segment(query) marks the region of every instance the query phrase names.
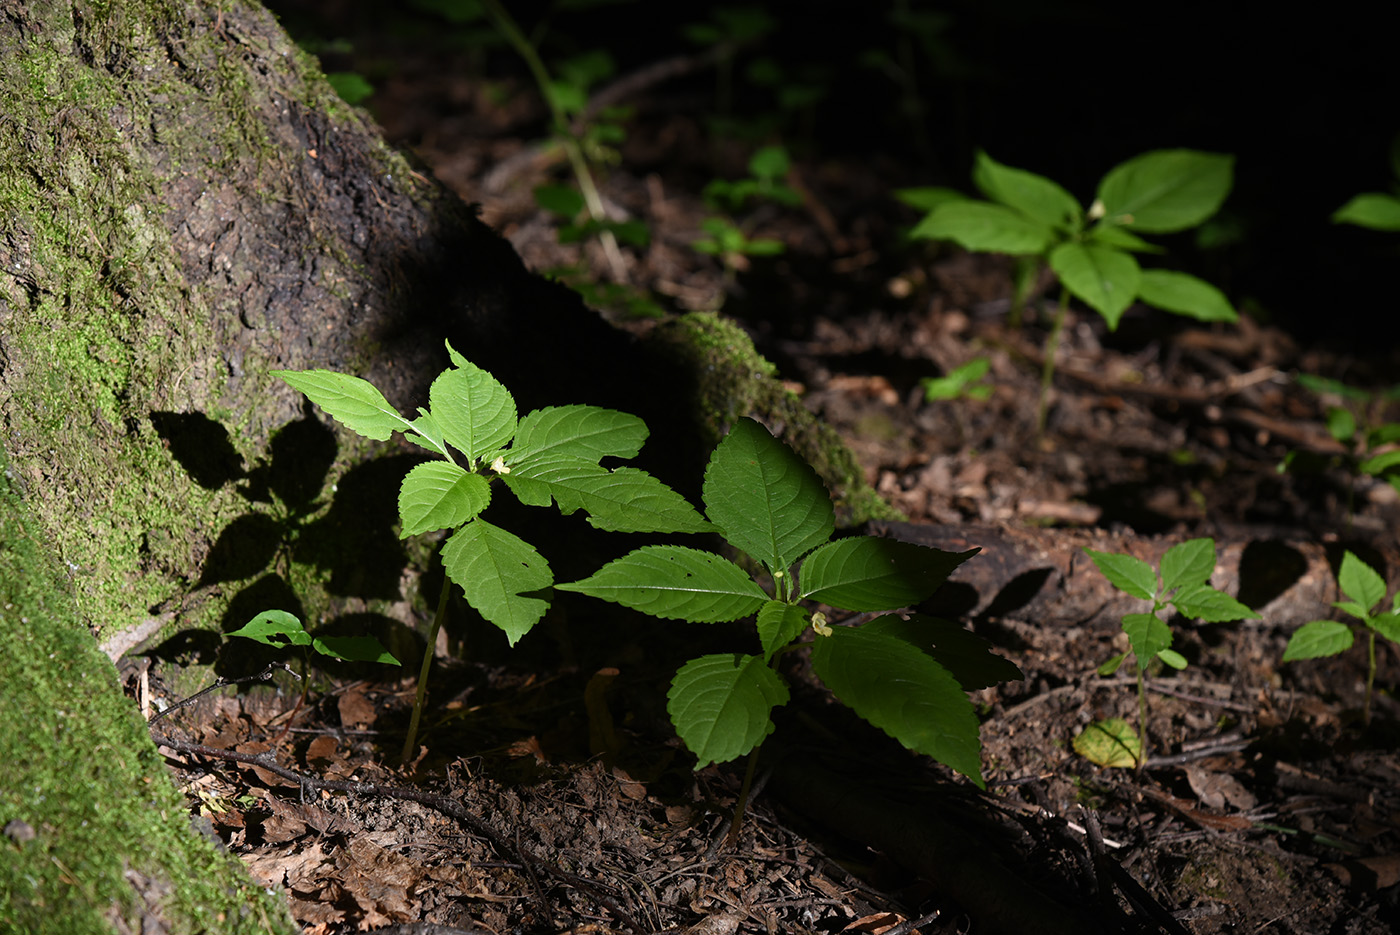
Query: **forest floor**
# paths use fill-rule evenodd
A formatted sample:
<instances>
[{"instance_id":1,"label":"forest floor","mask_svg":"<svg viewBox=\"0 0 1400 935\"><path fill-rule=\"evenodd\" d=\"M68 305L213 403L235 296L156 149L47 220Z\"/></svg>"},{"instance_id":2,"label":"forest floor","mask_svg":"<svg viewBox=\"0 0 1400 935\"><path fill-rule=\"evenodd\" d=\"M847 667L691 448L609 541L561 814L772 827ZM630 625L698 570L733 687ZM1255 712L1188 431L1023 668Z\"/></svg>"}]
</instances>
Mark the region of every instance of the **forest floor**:
<instances>
[{"instance_id":1,"label":"forest floor","mask_svg":"<svg viewBox=\"0 0 1400 935\"><path fill-rule=\"evenodd\" d=\"M718 308L742 323L808 406L840 431L876 488L912 523L883 530L933 544L982 546L947 603L1024 672L1024 679L978 691L986 794L841 716L800 661L787 673L799 686L780 732L808 738L784 757L813 756L808 782L841 783L842 795L878 803L899 826L930 808L957 830L954 847L929 844L924 851L973 864L993 854L1011 900L1091 911L1106 931L1380 933L1400 928L1400 719L1398 647L1379 640L1370 723L1361 717L1368 662L1362 645L1333 658L1282 664L1284 643L1300 623L1334 616L1335 571L1345 548L1366 557L1392 582L1400 571L1400 498L1389 484L1344 471L1345 451L1326 431L1326 407L1344 402L1298 386L1300 371L1375 386L1396 362L1298 346L1287 334L1244 318L1238 326L1205 325L1134 307L1114 334L1092 313L1070 310L1047 399L1044 431L1037 430L1043 355L1053 306L1041 283L1019 328L1009 326L1010 261L899 241L916 216L893 200L887 180L902 172L880 160L797 162L790 177L803 204L747 212L750 234L782 241L782 256L738 260L737 277L692 247L709 212L699 194L705 179L742 176L749 148L714 143L684 110L657 107L635 122L601 188L610 207L649 226L649 246L622 249L626 282L677 310ZM422 756L406 769L396 762L412 681L345 681L296 709L284 694L225 696L181 728L191 741L250 754L266 752L311 778L408 786L446 796L474 817L446 815L436 800L318 793L283 775L185 756L191 799L260 881L287 889L307 933L336 933L399 925L402 932L873 932L914 921L923 934L1007 930L978 894L957 892L955 868L897 866L878 831L792 806L781 767L766 767L736 842L726 839L743 763L694 770L664 718L665 683L687 649L630 622L595 647L572 621L553 630L544 649L467 662L440 658ZM426 64L386 83L371 103L388 134L500 229L536 271L574 267L605 283L615 272L596 244L559 245L556 220L535 206L533 187L564 178L559 154L525 133L542 119L529 94L495 96L469 77ZM1139 717L1130 665L1108 678L1095 669L1128 647L1118 619L1138 606L1113 599L1082 547L1159 557L1172 542L1209 535L1223 556L1212 582L1258 610L1261 618L1226 625L1171 621L1186 670L1148 671L1150 757L1144 769L1100 767L1074 751L1073 740L1092 721ZM985 357L987 397L927 401L920 381ZM1287 451L1320 470L1279 472ZM612 312L618 326L643 330L650 319ZM619 742L598 756L605 727ZM1400 421L1394 406L1365 416Z\"/></svg>"}]
</instances>

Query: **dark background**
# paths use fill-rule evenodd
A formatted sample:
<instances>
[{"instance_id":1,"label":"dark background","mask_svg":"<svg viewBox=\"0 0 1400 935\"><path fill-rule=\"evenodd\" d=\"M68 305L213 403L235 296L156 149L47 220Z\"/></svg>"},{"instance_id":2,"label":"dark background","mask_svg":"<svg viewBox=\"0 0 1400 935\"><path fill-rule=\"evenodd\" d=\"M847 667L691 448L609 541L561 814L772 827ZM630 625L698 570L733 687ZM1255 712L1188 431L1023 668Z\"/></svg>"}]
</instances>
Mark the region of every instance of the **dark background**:
<instances>
[{"instance_id":1,"label":"dark background","mask_svg":"<svg viewBox=\"0 0 1400 935\"><path fill-rule=\"evenodd\" d=\"M1185 147L1237 154L1235 189L1210 230L1225 242L1203 249L1190 233L1166 239L1175 263L1215 282L1240 308L1289 330L1303 343L1319 342L1365 356L1388 352L1400 335L1393 284L1400 254L1400 236L1331 223L1328 216L1354 194L1395 188L1390 151L1400 124L1400 5L1323 4L1288 13L1275 4L1136 4L1018 0L839 3L772 1L760 5L779 23L776 29L740 59L769 54L788 70L824 69L829 85L808 135L785 143L807 156L871 158L899 167L889 185L939 184L968 189L972 152L981 146L1000 162L1053 177L1086 203L1108 168L1147 149ZM356 51L347 57L322 52L328 70L348 66L383 71L422 56L436 56L436 67L480 68L486 75L525 74L516 53L489 37L489 24L457 25L427 7L468 9L461 0L421 0L410 6L340 0L292 2L270 4L297 39L347 37ZM576 3L507 3L519 23L539 30L545 61L590 48L607 48L624 72L694 49L681 35L682 25L705 18L714 5L635 0L575 9ZM924 114L916 125L900 111L899 89L888 76L860 62L870 48L897 54L902 36L911 46ZM665 84L652 94L713 101L714 77L711 73ZM940 22L931 44L891 25L900 11ZM773 109L772 97L738 81L736 111ZM365 51L395 56L366 65Z\"/></svg>"}]
</instances>

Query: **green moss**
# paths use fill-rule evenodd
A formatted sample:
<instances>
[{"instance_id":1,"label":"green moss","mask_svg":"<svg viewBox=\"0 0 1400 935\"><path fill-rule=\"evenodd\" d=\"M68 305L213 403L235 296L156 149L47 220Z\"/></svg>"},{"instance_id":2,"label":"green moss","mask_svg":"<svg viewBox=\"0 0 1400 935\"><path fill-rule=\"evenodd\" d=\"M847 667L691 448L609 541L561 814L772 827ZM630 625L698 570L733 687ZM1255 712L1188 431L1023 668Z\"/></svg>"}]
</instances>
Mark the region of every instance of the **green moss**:
<instances>
[{"instance_id":1,"label":"green moss","mask_svg":"<svg viewBox=\"0 0 1400 935\"><path fill-rule=\"evenodd\" d=\"M247 506L229 489L207 492L191 481L173 460L148 420L152 411L203 412L224 424L245 456L255 455L277 425L262 425L251 404L273 383L267 362L246 354L242 389L231 392L211 321L228 311L216 306L217 275L206 289L188 285L164 216L169 189L203 179L211 190L249 178L293 179L307 156L280 116L288 101L355 129L363 121L330 90L313 63L274 27L191 32L180 11L163 2L86 5L78 18L58 6L34 4L28 7L24 54L14 54L14 25L0 29L0 91L0 112L17 132L0 134L0 253L7 275L0 276L0 408L5 414L3 442L24 485L34 493L33 510L64 560L82 615L103 631L128 628L187 589L202 550ZM355 274L337 244L326 243L315 284L334 296ZM380 141L371 155L406 188L419 190L402 159ZM212 625L223 612L217 601L196 601L180 626ZM271 206L299 198L272 184L252 189ZM274 64L273 89L253 87L252 71L264 73ZM242 16L266 16L230 2L222 10Z\"/></svg>"},{"instance_id":2,"label":"green moss","mask_svg":"<svg viewBox=\"0 0 1400 935\"><path fill-rule=\"evenodd\" d=\"M813 466L832 492L840 525L853 526L874 519L896 520L904 518L867 485L859 465L834 430L814 416L777 377L775 366L759 354L748 335L735 323L712 312L694 312L661 326L653 335L663 357L672 360L682 372L695 375L692 418L701 431L706 448L713 448L740 416L755 415Z\"/></svg>"},{"instance_id":3,"label":"green moss","mask_svg":"<svg viewBox=\"0 0 1400 935\"><path fill-rule=\"evenodd\" d=\"M0 824L19 821L36 833L32 840L0 839L0 930L44 935L115 930L118 918L132 931L144 931L143 919L160 920L160 930L173 932L252 933L296 931L286 909L253 883L238 862L193 831L184 807L139 716L115 684L115 671L77 619L67 583L45 560L46 544L35 540L36 523L13 488L7 464L0 458L0 630L6 643L0 661L0 749Z\"/></svg>"}]
</instances>

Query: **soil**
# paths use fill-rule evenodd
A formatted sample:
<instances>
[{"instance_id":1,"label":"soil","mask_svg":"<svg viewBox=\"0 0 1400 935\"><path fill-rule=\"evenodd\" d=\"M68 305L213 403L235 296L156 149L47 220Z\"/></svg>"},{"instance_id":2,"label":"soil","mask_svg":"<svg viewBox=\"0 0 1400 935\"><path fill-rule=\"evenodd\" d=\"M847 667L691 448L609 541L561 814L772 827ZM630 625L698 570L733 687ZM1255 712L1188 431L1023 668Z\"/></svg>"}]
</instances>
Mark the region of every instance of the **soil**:
<instances>
[{"instance_id":1,"label":"soil","mask_svg":"<svg viewBox=\"0 0 1400 935\"><path fill-rule=\"evenodd\" d=\"M169 751L200 820L246 862L260 883L286 889L306 932L833 932L1057 931L1071 918L1080 931L1386 933L1400 925L1400 717L1397 646L1379 640L1369 723L1363 716L1368 660L1361 646L1331 659L1282 664L1283 646L1300 623L1330 616L1342 551L1358 552L1393 583L1400 567L1400 496L1386 483L1344 471L1345 450L1327 434L1326 407L1342 402L1298 386L1299 371L1377 385L1396 360L1308 347L1245 316L1237 326L1203 325L1135 307L1112 334L1096 315L1069 310L1038 430L1042 368L1054 303L1041 282L1018 328L1007 323L1014 270L1008 260L898 242L915 216L890 199L888 180L906 173L875 161L797 161L791 179L804 195L800 207L752 211L752 233L783 242L782 257L740 260L736 277L690 246L709 212L698 193L704 178L740 176L749 149L714 142L688 114L657 105L633 122L602 193L617 216L646 220L650 246L622 249L625 283L673 309L718 308L742 323L808 406L840 431L875 486L909 521L872 530L945 548L982 548L934 601L996 647L1025 677L972 693L981 721L986 793L886 740L829 701L800 659L785 672L795 685L736 838L729 831L744 772L741 762L697 770L665 721L664 694L674 667L710 640L725 646L725 628L659 627L572 603L511 654L483 630L461 627L439 643L423 747L411 765L396 762L415 683L378 670L323 674L302 702L295 682L212 696L164 721ZM560 159L538 140L539 105L507 80L491 86L439 60L402 66L370 102L392 142L409 148L540 271L579 267L596 283L616 272L596 243L562 246L531 191L563 177ZM1222 557L1211 582L1259 610L1259 619L1227 624L1171 621L1187 669L1147 672L1149 760L1143 769L1101 767L1075 752L1073 739L1094 721L1139 718L1130 668L1102 677L1097 667L1129 647L1118 620L1140 606L1113 595L1082 549L1129 552L1154 561L1174 542L1212 536ZM990 360L986 398L927 401L921 383L979 357ZM132 690L160 682L160 662L130 669ZM604 307L617 326L644 331L651 320ZM222 761L196 745L259 757L258 764ZM1288 451L1318 470L1278 470ZM1367 415L1400 421L1395 405Z\"/></svg>"}]
</instances>

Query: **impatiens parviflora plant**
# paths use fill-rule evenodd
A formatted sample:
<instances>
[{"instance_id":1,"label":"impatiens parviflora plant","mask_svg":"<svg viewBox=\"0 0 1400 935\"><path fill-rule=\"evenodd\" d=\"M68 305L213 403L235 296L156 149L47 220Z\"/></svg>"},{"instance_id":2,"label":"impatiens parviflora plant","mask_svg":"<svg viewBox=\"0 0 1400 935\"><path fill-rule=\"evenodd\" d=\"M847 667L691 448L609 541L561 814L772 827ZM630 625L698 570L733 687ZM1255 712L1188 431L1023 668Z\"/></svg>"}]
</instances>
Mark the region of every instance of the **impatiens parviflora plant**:
<instances>
[{"instance_id":1,"label":"impatiens parviflora plant","mask_svg":"<svg viewBox=\"0 0 1400 935\"><path fill-rule=\"evenodd\" d=\"M1400 399L1400 384L1377 392L1349 385L1336 380L1309 374L1298 374L1296 378L1299 384L1319 395L1337 397L1344 405L1329 405L1326 410L1326 426L1331 437L1345 448L1344 466L1348 473L1347 504L1347 529L1353 520L1356 478L1361 475L1382 479L1400 492L1400 450L1394 446L1400 441L1400 423L1384 421L1382 417L1387 407ZM1295 469L1311 460L1296 449L1289 451L1276 467L1280 474Z\"/></svg>"},{"instance_id":2,"label":"impatiens parviflora plant","mask_svg":"<svg viewBox=\"0 0 1400 935\"><path fill-rule=\"evenodd\" d=\"M649 433L640 417L584 404L538 409L518 419L514 397L495 378L466 360L448 344L451 366L435 379L429 390L430 406L413 419L404 418L370 382L328 370L273 372L352 431L381 442L395 432L438 457L413 467L403 479L398 498L402 538L442 530L451 531L440 553L446 576L429 635L404 752L405 761L414 749L432 655L452 583L460 586L469 605L502 630L512 646L543 617L554 580L547 561L536 549L513 534L479 517L491 501L493 482L500 480L525 505L547 507L553 503L566 515L583 509L594 528L623 532L704 532L713 529L683 497L655 478L635 468L602 466L603 458L633 459Z\"/></svg>"},{"instance_id":3,"label":"impatiens parviflora plant","mask_svg":"<svg viewBox=\"0 0 1400 935\"><path fill-rule=\"evenodd\" d=\"M1232 186L1233 156L1182 149L1149 151L1112 168L1100 181L1094 202L1085 210L1061 185L1035 173L1002 165L980 150L976 156L972 180L988 201L965 198L943 189L904 191L900 197L911 205L933 207L911 232L913 238L951 240L967 250L1033 258L1051 268L1062 288L1058 311L1046 344L1039 423L1043 427L1046 396L1053 373L1054 359L1070 296L1076 297L1099 313L1113 331L1134 300L1203 321L1236 321L1238 315L1221 291L1198 278L1178 271L1141 268L1134 254L1164 252L1139 235L1175 233L1199 225L1217 212Z\"/></svg>"},{"instance_id":4,"label":"impatiens parviflora plant","mask_svg":"<svg viewBox=\"0 0 1400 935\"><path fill-rule=\"evenodd\" d=\"M1368 670L1362 720L1369 723L1376 663L1376 634L1400 645L1400 591L1394 596L1389 611L1373 612L1382 607L1386 594L1386 582L1376 571L1351 552L1346 551L1338 571L1338 587L1349 600L1334 602L1332 606L1359 620L1367 635ZM1286 662L1337 655L1350 649L1353 645L1355 624L1329 620L1318 620L1304 624L1290 638L1282 658Z\"/></svg>"},{"instance_id":5,"label":"impatiens parviflora plant","mask_svg":"<svg viewBox=\"0 0 1400 935\"><path fill-rule=\"evenodd\" d=\"M657 617L700 623L732 621L756 614L758 652L705 655L687 662L673 678L667 709L679 736L698 759L696 769L754 752L772 730L771 711L790 697L776 666L780 655L793 650L809 625L816 633L811 645L811 667L824 684L859 715L912 750L927 754L982 785L978 722L965 691L1021 676L1014 664L987 651L986 643L954 624L918 615L885 614L857 627L829 626L824 615L801 606L805 602L870 613L904 609L929 597L955 567L978 551L951 553L885 538L859 536L829 541L835 529L830 496L813 469L756 421L742 418L711 454L702 489L707 516L729 544L763 567L773 582L770 595L738 564L714 553L673 545L645 546L609 563L588 578L556 587L611 601Z\"/></svg>"},{"instance_id":6,"label":"impatiens parviflora plant","mask_svg":"<svg viewBox=\"0 0 1400 935\"><path fill-rule=\"evenodd\" d=\"M1118 590L1152 604L1151 612L1125 615L1120 622L1132 648L1100 665L1098 674L1105 677L1114 674L1130 654L1135 660L1141 739L1124 723L1112 732L1139 767L1145 762L1147 749L1147 706L1144 676L1153 659L1179 671L1187 666L1187 659L1171 648L1174 636L1168 624L1157 615L1170 607L1186 618L1215 623L1260 617L1253 610L1208 584L1216 562L1215 542L1210 538L1198 538L1175 545L1161 557L1160 571L1134 556L1085 549L1086 554ZM1091 738L1106 733L1102 725L1093 725L1079 736ZM1080 738L1076 738L1076 750L1082 751Z\"/></svg>"}]
</instances>

